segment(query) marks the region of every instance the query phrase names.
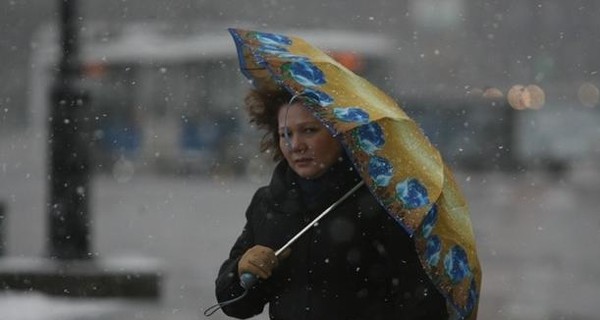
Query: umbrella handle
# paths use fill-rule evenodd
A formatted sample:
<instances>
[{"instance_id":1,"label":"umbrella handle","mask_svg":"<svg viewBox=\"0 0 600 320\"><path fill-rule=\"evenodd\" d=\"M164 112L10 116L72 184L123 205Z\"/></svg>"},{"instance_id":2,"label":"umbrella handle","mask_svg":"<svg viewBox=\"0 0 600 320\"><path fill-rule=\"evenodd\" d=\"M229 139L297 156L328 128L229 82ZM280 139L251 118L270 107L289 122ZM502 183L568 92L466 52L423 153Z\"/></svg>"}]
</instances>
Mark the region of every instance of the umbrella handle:
<instances>
[{"instance_id":1,"label":"umbrella handle","mask_svg":"<svg viewBox=\"0 0 600 320\"><path fill-rule=\"evenodd\" d=\"M248 272L244 272L240 277L240 286L246 290L248 290L255 285L258 280L258 278L253 274Z\"/></svg>"}]
</instances>

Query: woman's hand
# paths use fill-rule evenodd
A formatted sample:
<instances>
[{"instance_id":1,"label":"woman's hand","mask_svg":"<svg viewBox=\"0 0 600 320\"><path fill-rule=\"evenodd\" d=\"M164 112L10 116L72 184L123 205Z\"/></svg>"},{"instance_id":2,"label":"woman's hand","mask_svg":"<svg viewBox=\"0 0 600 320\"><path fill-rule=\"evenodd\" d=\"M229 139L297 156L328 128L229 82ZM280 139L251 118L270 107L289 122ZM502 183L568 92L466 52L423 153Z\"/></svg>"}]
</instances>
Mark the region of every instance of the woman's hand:
<instances>
[{"instance_id":1,"label":"woman's hand","mask_svg":"<svg viewBox=\"0 0 600 320\"><path fill-rule=\"evenodd\" d=\"M250 273L260 278L265 279L269 278L272 274L272 271L278 266L278 259L273 249L259 245L255 245L255 246L247 250L242 256L238 264L238 275L242 275L244 273Z\"/></svg>"}]
</instances>

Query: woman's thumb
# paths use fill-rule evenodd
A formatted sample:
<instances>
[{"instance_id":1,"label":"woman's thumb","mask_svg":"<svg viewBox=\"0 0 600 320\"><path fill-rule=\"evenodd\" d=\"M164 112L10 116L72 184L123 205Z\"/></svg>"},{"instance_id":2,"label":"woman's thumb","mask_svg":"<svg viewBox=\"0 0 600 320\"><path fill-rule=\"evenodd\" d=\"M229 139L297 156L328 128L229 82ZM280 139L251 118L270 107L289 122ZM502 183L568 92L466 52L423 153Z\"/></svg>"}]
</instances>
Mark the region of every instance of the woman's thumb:
<instances>
[{"instance_id":1,"label":"woman's thumb","mask_svg":"<svg viewBox=\"0 0 600 320\"><path fill-rule=\"evenodd\" d=\"M285 259L290 256L291 252L291 248L288 248L284 250L278 257L278 258L280 261Z\"/></svg>"}]
</instances>

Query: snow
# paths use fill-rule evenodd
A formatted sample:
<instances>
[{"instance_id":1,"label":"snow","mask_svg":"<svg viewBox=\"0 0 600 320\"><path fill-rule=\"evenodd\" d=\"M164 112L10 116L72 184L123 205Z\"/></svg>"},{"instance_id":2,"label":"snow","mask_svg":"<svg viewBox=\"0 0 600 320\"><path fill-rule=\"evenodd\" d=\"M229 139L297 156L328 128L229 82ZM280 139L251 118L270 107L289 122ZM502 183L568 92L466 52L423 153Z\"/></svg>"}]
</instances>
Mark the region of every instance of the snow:
<instances>
[{"instance_id":1,"label":"snow","mask_svg":"<svg viewBox=\"0 0 600 320\"><path fill-rule=\"evenodd\" d=\"M123 301L118 301L104 300L100 301L90 300L81 300L64 298L52 297L37 293L25 293L5 292L0 295L0 320L37 320L41 319L52 320L83 319L92 319L102 315L107 315L123 308Z\"/></svg>"},{"instance_id":2,"label":"snow","mask_svg":"<svg viewBox=\"0 0 600 320\"><path fill-rule=\"evenodd\" d=\"M20 271L24 270L33 271L46 271L50 268L68 268L77 269L81 271L87 271L84 269L126 271L150 272L162 269L163 265L159 260L141 256L132 256L112 257L108 259L99 259L69 262L68 266L56 260L51 260L40 257L30 257L19 256L15 257L0 258L0 268L4 271Z\"/></svg>"}]
</instances>

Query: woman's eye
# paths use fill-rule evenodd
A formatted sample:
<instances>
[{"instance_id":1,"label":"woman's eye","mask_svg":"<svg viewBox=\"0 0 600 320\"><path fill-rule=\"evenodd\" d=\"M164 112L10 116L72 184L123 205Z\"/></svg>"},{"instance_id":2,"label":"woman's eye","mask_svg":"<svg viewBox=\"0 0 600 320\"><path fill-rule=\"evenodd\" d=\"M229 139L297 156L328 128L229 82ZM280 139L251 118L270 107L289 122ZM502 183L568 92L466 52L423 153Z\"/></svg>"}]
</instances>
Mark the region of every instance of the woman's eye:
<instances>
[{"instance_id":1,"label":"woman's eye","mask_svg":"<svg viewBox=\"0 0 600 320\"><path fill-rule=\"evenodd\" d=\"M309 128L305 128L304 131L304 132L308 133L312 133L317 131L317 128L307 127Z\"/></svg>"}]
</instances>

